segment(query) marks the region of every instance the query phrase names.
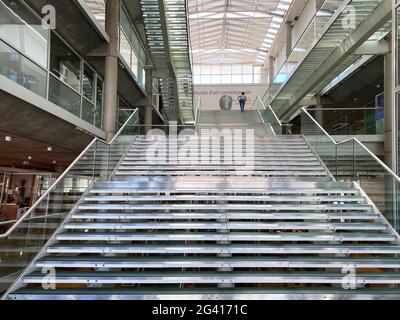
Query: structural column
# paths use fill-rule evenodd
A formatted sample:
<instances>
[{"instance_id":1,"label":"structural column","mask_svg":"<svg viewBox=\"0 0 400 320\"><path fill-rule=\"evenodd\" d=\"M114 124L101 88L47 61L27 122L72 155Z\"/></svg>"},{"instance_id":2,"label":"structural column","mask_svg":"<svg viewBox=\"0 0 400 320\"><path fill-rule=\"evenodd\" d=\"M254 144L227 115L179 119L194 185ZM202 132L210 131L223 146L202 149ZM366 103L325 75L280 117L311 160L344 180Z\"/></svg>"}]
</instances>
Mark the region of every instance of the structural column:
<instances>
[{"instance_id":1,"label":"structural column","mask_svg":"<svg viewBox=\"0 0 400 320\"><path fill-rule=\"evenodd\" d=\"M390 168L394 168L395 164L392 163L393 151L393 118L394 116L392 107L393 91L392 74L393 70L392 55L392 47L390 39L389 42L389 52L384 57L384 104L385 140L384 144L385 154L385 162Z\"/></svg>"},{"instance_id":2,"label":"structural column","mask_svg":"<svg viewBox=\"0 0 400 320\"><path fill-rule=\"evenodd\" d=\"M274 58L273 56L269 56L268 60L269 64L268 73L268 81L269 87L271 87L273 86L274 76L275 71L274 70Z\"/></svg>"},{"instance_id":3,"label":"structural column","mask_svg":"<svg viewBox=\"0 0 400 320\"><path fill-rule=\"evenodd\" d=\"M111 1L106 1L106 10L105 29L110 38L110 40L105 61L105 77L104 84L105 88L104 97L104 129L107 135L107 140L110 141L116 132L116 116L118 100L117 98L118 76L118 60L119 28L119 16L120 0L113 0Z\"/></svg>"},{"instance_id":4,"label":"structural column","mask_svg":"<svg viewBox=\"0 0 400 320\"><path fill-rule=\"evenodd\" d=\"M317 94L316 97L317 103L315 107L319 110L316 110L315 113L315 119L323 128L324 124L324 114L322 109L323 109L322 99L320 94Z\"/></svg>"},{"instance_id":5,"label":"structural column","mask_svg":"<svg viewBox=\"0 0 400 320\"><path fill-rule=\"evenodd\" d=\"M145 88L147 96L145 108L145 126L147 127L151 127L152 125L153 113L153 75L154 67L151 62L149 55L146 56L145 77Z\"/></svg>"},{"instance_id":6,"label":"structural column","mask_svg":"<svg viewBox=\"0 0 400 320\"><path fill-rule=\"evenodd\" d=\"M293 28L292 26L292 22L288 21L285 25L285 37L286 43L285 47L286 53L286 59L287 57L288 59L292 52L292 32Z\"/></svg>"}]
</instances>

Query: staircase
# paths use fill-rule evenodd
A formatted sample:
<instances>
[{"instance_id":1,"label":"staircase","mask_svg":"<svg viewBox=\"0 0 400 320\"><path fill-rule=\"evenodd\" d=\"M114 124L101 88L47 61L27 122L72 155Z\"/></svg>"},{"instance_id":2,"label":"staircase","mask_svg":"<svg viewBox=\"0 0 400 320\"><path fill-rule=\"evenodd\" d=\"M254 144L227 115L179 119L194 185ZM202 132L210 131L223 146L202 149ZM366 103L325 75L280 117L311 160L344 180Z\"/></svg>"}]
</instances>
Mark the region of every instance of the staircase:
<instances>
[{"instance_id":1,"label":"staircase","mask_svg":"<svg viewBox=\"0 0 400 320\"><path fill-rule=\"evenodd\" d=\"M203 164L191 165L165 161L150 165L146 160L146 152L154 142L154 137L137 136L111 181L97 181L64 222L47 245L8 294L7 299L362 299L399 298L400 268L400 248L398 236L356 184L335 181L301 136L256 136L254 144L254 171L245 175L238 174L238 165L226 164ZM181 145L168 138L166 149L176 151ZM213 136L205 136L202 140L211 140Z\"/></svg>"},{"instance_id":2,"label":"staircase","mask_svg":"<svg viewBox=\"0 0 400 320\"><path fill-rule=\"evenodd\" d=\"M233 110L225 110L223 111L201 111L200 115L199 124L199 129L216 129L220 130L227 129L253 129L257 135L263 136L270 135L272 136L273 134L270 127L265 125L262 120L258 112L254 110L250 110L243 113L241 111Z\"/></svg>"}]
</instances>

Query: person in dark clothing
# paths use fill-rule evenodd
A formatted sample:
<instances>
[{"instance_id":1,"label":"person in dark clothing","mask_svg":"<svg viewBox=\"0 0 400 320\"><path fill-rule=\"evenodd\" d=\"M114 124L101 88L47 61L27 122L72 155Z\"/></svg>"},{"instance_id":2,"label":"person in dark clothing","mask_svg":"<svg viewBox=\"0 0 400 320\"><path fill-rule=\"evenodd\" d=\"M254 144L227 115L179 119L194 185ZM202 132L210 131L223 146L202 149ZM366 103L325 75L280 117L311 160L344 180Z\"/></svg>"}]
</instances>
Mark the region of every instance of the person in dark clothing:
<instances>
[{"instance_id":1,"label":"person in dark clothing","mask_svg":"<svg viewBox=\"0 0 400 320\"><path fill-rule=\"evenodd\" d=\"M238 98L240 106L241 112L244 112L246 103L247 101L247 97L246 97L244 92L242 92L242 93Z\"/></svg>"}]
</instances>

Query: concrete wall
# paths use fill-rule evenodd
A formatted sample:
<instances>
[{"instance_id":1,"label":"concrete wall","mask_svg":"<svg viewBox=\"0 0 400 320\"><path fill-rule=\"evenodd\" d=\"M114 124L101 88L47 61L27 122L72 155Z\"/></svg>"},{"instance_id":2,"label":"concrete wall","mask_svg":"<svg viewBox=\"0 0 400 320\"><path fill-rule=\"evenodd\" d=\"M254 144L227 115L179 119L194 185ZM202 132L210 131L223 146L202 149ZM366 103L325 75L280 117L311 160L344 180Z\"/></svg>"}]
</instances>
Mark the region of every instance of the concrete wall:
<instances>
[{"instance_id":1,"label":"concrete wall","mask_svg":"<svg viewBox=\"0 0 400 320\"><path fill-rule=\"evenodd\" d=\"M267 89L266 83L261 85L195 85L194 88L195 100L197 104L198 97L201 96L201 110L220 110L219 105L219 101L221 96L226 95L230 95L234 100L233 110L239 110L239 104L236 98L242 93L240 92L245 92L248 99L247 105L249 109L258 96L262 97L265 93Z\"/></svg>"}]
</instances>

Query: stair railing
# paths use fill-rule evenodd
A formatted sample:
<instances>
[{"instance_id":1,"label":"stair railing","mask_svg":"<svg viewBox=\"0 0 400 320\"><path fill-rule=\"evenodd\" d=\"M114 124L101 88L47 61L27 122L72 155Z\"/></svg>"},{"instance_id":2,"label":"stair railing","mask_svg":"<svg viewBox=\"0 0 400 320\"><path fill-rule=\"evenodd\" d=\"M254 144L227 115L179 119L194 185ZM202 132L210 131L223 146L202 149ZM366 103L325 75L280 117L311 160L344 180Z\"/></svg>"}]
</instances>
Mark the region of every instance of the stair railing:
<instances>
[{"instance_id":1,"label":"stair railing","mask_svg":"<svg viewBox=\"0 0 400 320\"><path fill-rule=\"evenodd\" d=\"M272 106L265 106L265 105L259 96L258 95L253 105L253 108L257 110L262 120L265 125L269 126L274 136L275 135L282 135L283 131L282 126L282 124L277 116L271 107Z\"/></svg>"},{"instance_id":2,"label":"stair railing","mask_svg":"<svg viewBox=\"0 0 400 320\"><path fill-rule=\"evenodd\" d=\"M399 219L397 210L400 199L400 177L396 174L366 146L355 137L348 139L344 141L338 142L330 135L326 131L311 115L304 106L301 110L301 131L302 135L307 141L313 150L321 159L337 181L353 181L358 183L368 196L376 205L385 217L398 232L400 229Z\"/></svg>"},{"instance_id":3,"label":"stair railing","mask_svg":"<svg viewBox=\"0 0 400 320\"><path fill-rule=\"evenodd\" d=\"M197 128L200 120L201 104L201 102L202 100L200 95L197 100L197 102L195 106L195 128Z\"/></svg>"},{"instance_id":4,"label":"stair railing","mask_svg":"<svg viewBox=\"0 0 400 320\"><path fill-rule=\"evenodd\" d=\"M129 118L110 143L95 138L51 186L21 218L16 221L11 221L8 230L0 236L0 292L7 287L17 278L19 273L23 270L37 254L61 224L65 218L81 199L82 197L97 180L109 180L120 161L128 151L133 141L133 136L137 134L137 124L139 113L137 109ZM6 270L4 270L3 264L7 264ZM3 279L8 279L4 284Z\"/></svg>"}]
</instances>

